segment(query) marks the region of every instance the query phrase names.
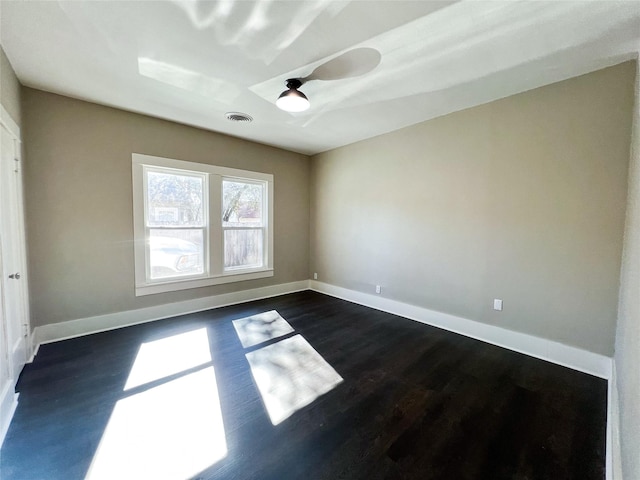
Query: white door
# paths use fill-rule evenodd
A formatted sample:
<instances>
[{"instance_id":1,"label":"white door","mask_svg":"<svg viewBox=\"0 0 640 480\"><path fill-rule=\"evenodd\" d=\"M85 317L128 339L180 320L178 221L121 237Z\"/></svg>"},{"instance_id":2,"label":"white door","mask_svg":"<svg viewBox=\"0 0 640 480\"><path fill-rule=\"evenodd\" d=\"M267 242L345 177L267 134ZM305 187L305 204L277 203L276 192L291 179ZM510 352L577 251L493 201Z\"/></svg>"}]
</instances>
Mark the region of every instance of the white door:
<instances>
[{"instance_id":1,"label":"white door","mask_svg":"<svg viewBox=\"0 0 640 480\"><path fill-rule=\"evenodd\" d=\"M23 213L19 142L15 135L2 123L0 127L0 238L2 279L1 284L2 302L2 334L6 359L10 378L15 383L27 360L29 349L27 342L29 334L28 311L26 284L26 272Z\"/></svg>"},{"instance_id":2,"label":"white door","mask_svg":"<svg viewBox=\"0 0 640 480\"><path fill-rule=\"evenodd\" d=\"M12 380L12 373L9 359L7 335L7 326L4 315L3 288L3 282L0 282L0 444L8 427L12 410L15 400L14 383ZM2 272L2 257L0 248L0 272Z\"/></svg>"}]
</instances>

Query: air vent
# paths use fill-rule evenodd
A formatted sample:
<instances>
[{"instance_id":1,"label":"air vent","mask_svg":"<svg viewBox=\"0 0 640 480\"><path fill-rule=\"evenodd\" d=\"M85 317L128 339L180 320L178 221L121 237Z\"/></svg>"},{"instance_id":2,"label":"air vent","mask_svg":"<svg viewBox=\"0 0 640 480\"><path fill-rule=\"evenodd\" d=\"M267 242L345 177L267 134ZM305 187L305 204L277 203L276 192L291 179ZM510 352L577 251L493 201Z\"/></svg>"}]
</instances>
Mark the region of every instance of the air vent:
<instances>
[{"instance_id":1,"label":"air vent","mask_svg":"<svg viewBox=\"0 0 640 480\"><path fill-rule=\"evenodd\" d=\"M233 122L250 122L254 119L252 117L246 114L238 112L227 112L225 115L227 119Z\"/></svg>"}]
</instances>

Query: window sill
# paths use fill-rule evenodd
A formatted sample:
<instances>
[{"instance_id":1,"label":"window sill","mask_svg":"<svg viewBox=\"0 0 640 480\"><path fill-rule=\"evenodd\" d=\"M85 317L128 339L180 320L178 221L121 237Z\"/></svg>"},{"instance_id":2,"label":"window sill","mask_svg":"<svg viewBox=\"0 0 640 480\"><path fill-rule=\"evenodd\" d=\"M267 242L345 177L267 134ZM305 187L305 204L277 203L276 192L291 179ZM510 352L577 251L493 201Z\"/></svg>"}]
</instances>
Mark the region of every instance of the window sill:
<instances>
[{"instance_id":1,"label":"window sill","mask_svg":"<svg viewBox=\"0 0 640 480\"><path fill-rule=\"evenodd\" d=\"M224 284L270 277L274 275L273 269L265 269L263 270L254 271L243 273L230 273L218 276L205 278L182 280L171 280L166 282L150 284L136 285L135 292L135 296L142 296L189 289Z\"/></svg>"}]
</instances>

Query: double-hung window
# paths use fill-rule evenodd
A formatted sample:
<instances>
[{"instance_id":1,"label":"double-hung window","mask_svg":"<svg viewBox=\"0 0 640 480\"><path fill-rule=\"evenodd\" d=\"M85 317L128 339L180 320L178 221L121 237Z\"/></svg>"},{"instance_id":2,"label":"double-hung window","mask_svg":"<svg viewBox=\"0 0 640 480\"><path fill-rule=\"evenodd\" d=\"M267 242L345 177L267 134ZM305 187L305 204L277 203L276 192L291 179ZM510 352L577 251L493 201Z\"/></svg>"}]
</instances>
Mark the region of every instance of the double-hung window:
<instances>
[{"instance_id":1,"label":"double-hung window","mask_svg":"<svg viewBox=\"0 0 640 480\"><path fill-rule=\"evenodd\" d=\"M136 295L144 295L273 276L273 175L138 154L132 154L135 252L135 279Z\"/></svg>"}]
</instances>

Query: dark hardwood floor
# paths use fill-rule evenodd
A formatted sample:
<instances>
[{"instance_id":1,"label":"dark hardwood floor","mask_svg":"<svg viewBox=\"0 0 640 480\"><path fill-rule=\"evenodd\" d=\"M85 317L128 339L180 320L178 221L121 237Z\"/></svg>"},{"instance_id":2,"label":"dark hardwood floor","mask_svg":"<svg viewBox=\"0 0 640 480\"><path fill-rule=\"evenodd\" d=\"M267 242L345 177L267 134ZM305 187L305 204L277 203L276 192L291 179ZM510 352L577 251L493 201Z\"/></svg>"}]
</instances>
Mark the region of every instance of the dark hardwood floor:
<instances>
[{"instance_id":1,"label":"dark hardwood floor","mask_svg":"<svg viewBox=\"0 0 640 480\"><path fill-rule=\"evenodd\" d=\"M18 384L19 404L0 454L1 479L83 479L87 474L117 402L203 368L199 366L133 390L124 388L142 344L206 327L223 421L227 455L192 477L202 479L604 479L607 381L422 324L317 293L307 291L43 345L34 362L26 367ZM300 334L344 380L274 427L252 375L246 353ZM295 331L252 348L242 348L232 320L276 309ZM182 455L176 452L174 461L181 462Z\"/></svg>"}]
</instances>

